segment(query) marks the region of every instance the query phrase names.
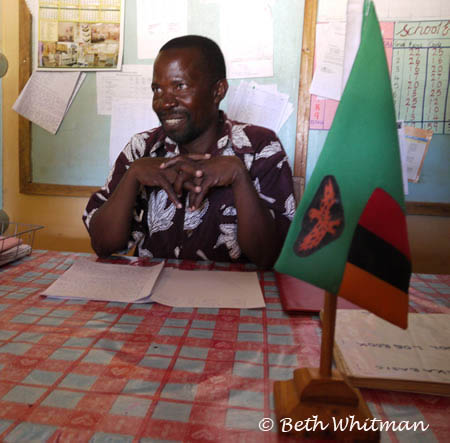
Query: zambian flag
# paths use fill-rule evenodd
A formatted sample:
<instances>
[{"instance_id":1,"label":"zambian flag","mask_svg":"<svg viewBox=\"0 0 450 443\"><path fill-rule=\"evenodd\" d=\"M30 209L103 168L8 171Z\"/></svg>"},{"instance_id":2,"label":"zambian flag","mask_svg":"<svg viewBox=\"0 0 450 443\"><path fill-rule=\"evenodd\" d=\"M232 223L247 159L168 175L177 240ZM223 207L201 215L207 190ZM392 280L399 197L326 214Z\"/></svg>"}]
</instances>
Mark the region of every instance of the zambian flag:
<instances>
[{"instance_id":1,"label":"zambian flag","mask_svg":"<svg viewBox=\"0 0 450 443\"><path fill-rule=\"evenodd\" d=\"M404 207L402 176L394 106L386 58L379 25L373 3L366 1L361 33L361 42L330 131L292 223L275 269L313 284L350 301L403 328L407 327L408 290L411 271L411 264Z\"/></svg>"}]
</instances>

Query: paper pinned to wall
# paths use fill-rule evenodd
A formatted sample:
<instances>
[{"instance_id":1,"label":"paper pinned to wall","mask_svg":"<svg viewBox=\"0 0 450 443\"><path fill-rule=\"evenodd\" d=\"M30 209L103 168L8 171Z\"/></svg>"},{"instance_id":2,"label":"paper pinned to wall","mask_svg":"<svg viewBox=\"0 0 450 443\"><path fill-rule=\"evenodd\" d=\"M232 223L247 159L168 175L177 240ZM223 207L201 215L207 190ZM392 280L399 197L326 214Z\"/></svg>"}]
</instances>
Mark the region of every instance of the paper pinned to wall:
<instances>
[{"instance_id":1,"label":"paper pinned to wall","mask_svg":"<svg viewBox=\"0 0 450 443\"><path fill-rule=\"evenodd\" d=\"M227 78L260 77L273 77L273 20L270 2L266 0L228 0L220 3L220 44L227 63Z\"/></svg>"},{"instance_id":2,"label":"paper pinned to wall","mask_svg":"<svg viewBox=\"0 0 450 443\"><path fill-rule=\"evenodd\" d=\"M409 191L408 187L407 164L407 146L405 138L405 127L403 122L399 121L397 123L397 128L399 144L400 154L402 173L402 177L404 193L407 196Z\"/></svg>"},{"instance_id":3,"label":"paper pinned to wall","mask_svg":"<svg viewBox=\"0 0 450 443\"><path fill-rule=\"evenodd\" d=\"M78 72L38 72L34 71L13 106L14 110L24 117L43 128L52 134L56 133L60 125L84 79L86 74Z\"/></svg>"},{"instance_id":4,"label":"paper pinned to wall","mask_svg":"<svg viewBox=\"0 0 450 443\"><path fill-rule=\"evenodd\" d=\"M345 23L334 22L326 24L318 24L316 28L316 67L310 88L310 93L315 95L332 99L339 100L343 91L342 82L344 59L345 33L346 29Z\"/></svg>"},{"instance_id":5,"label":"paper pinned to wall","mask_svg":"<svg viewBox=\"0 0 450 443\"><path fill-rule=\"evenodd\" d=\"M422 0L374 0L374 2L379 20L412 20L416 19L421 20L439 19L443 17L450 17L450 2L447 0L427 0L426 3ZM345 20L347 0L332 0L328 1L320 1L318 9L318 22L337 20Z\"/></svg>"},{"instance_id":6,"label":"paper pinned to wall","mask_svg":"<svg viewBox=\"0 0 450 443\"><path fill-rule=\"evenodd\" d=\"M404 126L404 138L406 146L406 159L407 175L408 181L416 183L419 181L421 171L426 154L432 137L433 131L428 129L422 129L409 126Z\"/></svg>"},{"instance_id":7,"label":"paper pinned to wall","mask_svg":"<svg viewBox=\"0 0 450 443\"><path fill-rule=\"evenodd\" d=\"M229 118L238 121L263 126L272 130L277 133L293 111L293 105L289 101L289 95L278 92L276 85L261 85L254 82L241 81L237 87L230 87L228 94L228 103L227 114Z\"/></svg>"},{"instance_id":8,"label":"paper pinned to wall","mask_svg":"<svg viewBox=\"0 0 450 443\"><path fill-rule=\"evenodd\" d=\"M109 154L109 165L113 165L117 157L124 148L134 134L159 126L159 120L152 108L152 101L147 99L121 99L113 101L112 105Z\"/></svg>"},{"instance_id":9,"label":"paper pinned to wall","mask_svg":"<svg viewBox=\"0 0 450 443\"><path fill-rule=\"evenodd\" d=\"M150 1L146 0L137 0L137 51L139 59L154 59L162 45L172 38L187 34L187 0L154 0Z\"/></svg>"},{"instance_id":10,"label":"paper pinned to wall","mask_svg":"<svg viewBox=\"0 0 450 443\"><path fill-rule=\"evenodd\" d=\"M97 113L101 115L111 115L112 111L112 102L123 99L143 99L151 102L153 95L151 87L153 72L153 65L146 65L128 64L122 66L122 72L97 72L96 76L97 96Z\"/></svg>"}]
</instances>

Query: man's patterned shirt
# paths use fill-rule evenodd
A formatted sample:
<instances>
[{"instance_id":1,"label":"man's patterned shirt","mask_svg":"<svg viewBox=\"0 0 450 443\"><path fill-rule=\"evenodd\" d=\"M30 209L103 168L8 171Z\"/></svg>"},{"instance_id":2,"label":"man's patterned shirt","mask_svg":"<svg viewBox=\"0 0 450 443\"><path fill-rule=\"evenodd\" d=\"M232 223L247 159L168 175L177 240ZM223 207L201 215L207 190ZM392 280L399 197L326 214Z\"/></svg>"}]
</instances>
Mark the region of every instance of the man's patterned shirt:
<instances>
[{"instance_id":1,"label":"man's patterned shirt","mask_svg":"<svg viewBox=\"0 0 450 443\"><path fill-rule=\"evenodd\" d=\"M183 208L177 209L163 189L141 186L134 209L130 239L128 244L129 248L136 246L135 255L149 257L221 261L248 261L240 249L237 239L237 214L231 187L218 187L210 189L201 207L194 211L186 210L188 197L187 193L182 196ZM278 234L284 238L295 211L295 204L291 171L286 154L274 132L265 128L228 120L225 114L221 113L222 131L214 148L210 151L212 156L238 156L247 168L259 197L275 219ZM104 186L90 198L82 219L88 229L91 218L97 209L108 199L133 161L143 157L173 157L180 154L178 146L164 134L162 126L155 129L134 135L118 157Z\"/></svg>"}]
</instances>

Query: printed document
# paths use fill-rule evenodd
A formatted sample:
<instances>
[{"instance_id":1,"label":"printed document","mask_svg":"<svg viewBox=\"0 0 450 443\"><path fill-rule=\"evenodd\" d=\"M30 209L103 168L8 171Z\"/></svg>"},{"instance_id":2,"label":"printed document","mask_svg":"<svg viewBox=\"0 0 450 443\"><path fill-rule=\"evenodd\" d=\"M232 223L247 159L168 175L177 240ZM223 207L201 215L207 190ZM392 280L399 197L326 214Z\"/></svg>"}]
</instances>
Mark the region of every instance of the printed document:
<instances>
[{"instance_id":1,"label":"printed document","mask_svg":"<svg viewBox=\"0 0 450 443\"><path fill-rule=\"evenodd\" d=\"M122 66L122 72L97 72L96 76L97 98L97 113L101 115L111 115L112 111L112 102L123 99L138 99L147 100L151 103L153 95L151 87L153 71L153 65L143 65L131 64Z\"/></svg>"}]
</instances>

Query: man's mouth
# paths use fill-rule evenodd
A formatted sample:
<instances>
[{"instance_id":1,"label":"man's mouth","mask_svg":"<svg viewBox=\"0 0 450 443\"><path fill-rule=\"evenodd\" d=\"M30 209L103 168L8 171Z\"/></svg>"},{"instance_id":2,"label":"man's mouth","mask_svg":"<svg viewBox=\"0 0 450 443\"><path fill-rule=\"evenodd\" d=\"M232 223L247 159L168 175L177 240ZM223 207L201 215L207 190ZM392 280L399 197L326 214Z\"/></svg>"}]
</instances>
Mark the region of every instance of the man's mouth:
<instances>
[{"instance_id":1,"label":"man's mouth","mask_svg":"<svg viewBox=\"0 0 450 443\"><path fill-rule=\"evenodd\" d=\"M169 126L177 125L179 123L184 119L180 117L176 117L178 118L163 119L164 123Z\"/></svg>"},{"instance_id":2,"label":"man's mouth","mask_svg":"<svg viewBox=\"0 0 450 443\"><path fill-rule=\"evenodd\" d=\"M161 116L161 120L165 127L175 127L179 125L185 120L185 115L181 115L177 114L179 115L171 115Z\"/></svg>"}]
</instances>

